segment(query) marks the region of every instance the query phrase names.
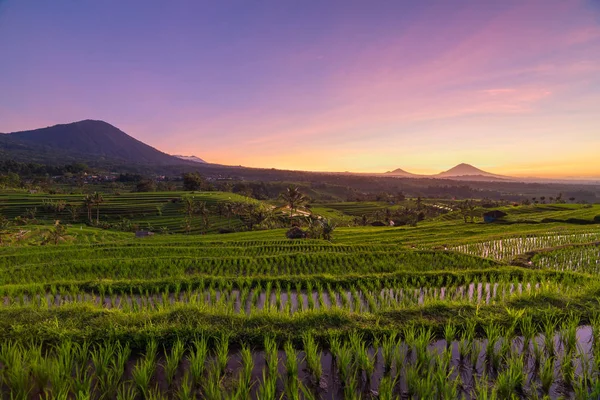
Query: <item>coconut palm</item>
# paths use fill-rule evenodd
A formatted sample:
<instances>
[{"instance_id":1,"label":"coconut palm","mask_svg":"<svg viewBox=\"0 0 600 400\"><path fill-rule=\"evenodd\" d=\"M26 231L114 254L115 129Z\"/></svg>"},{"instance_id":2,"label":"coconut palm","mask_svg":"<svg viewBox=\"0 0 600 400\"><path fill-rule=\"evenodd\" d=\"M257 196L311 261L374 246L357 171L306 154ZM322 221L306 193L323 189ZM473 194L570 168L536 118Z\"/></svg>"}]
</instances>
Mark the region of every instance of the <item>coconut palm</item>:
<instances>
[{"instance_id":1,"label":"coconut palm","mask_svg":"<svg viewBox=\"0 0 600 400\"><path fill-rule=\"evenodd\" d=\"M322 227L322 236L324 240L331 241L333 232L336 228L336 224L333 222L329 220L326 219L321 221Z\"/></svg>"},{"instance_id":2,"label":"coconut palm","mask_svg":"<svg viewBox=\"0 0 600 400\"><path fill-rule=\"evenodd\" d=\"M182 196L183 206L183 211L186 216L191 219L195 213L195 210L196 204L193 197L187 196L183 197Z\"/></svg>"},{"instance_id":3,"label":"coconut palm","mask_svg":"<svg viewBox=\"0 0 600 400\"><path fill-rule=\"evenodd\" d=\"M290 219L292 219L294 211L300 206L305 204L308 202L308 198L303 194L300 191L298 187L294 185L290 185L290 186L278 196L287 203L286 204L290 209Z\"/></svg>"},{"instance_id":4,"label":"coconut palm","mask_svg":"<svg viewBox=\"0 0 600 400\"><path fill-rule=\"evenodd\" d=\"M58 200L54 203L54 207L55 215L57 216L64 211L67 205L67 202L64 200Z\"/></svg>"},{"instance_id":5,"label":"coconut palm","mask_svg":"<svg viewBox=\"0 0 600 400\"><path fill-rule=\"evenodd\" d=\"M79 216L80 212L80 207L74 204L71 204L67 206L67 209L71 217L72 222L76 222Z\"/></svg>"},{"instance_id":6,"label":"coconut palm","mask_svg":"<svg viewBox=\"0 0 600 400\"><path fill-rule=\"evenodd\" d=\"M96 218L96 224L99 224L99 210L100 204L104 203L105 201L101 193L95 191L92 195L92 204L95 205L97 213Z\"/></svg>"},{"instance_id":7,"label":"coconut palm","mask_svg":"<svg viewBox=\"0 0 600 400\"><path fill-rule=\"evenodd\" d=\"M205 202L197 202L195 207L195 211L201 218L202 229L202 233L205 233L207 229L208 230L210 223L209 218L210 212L208 208L207 207Z\"/></svg>"},{"instance_id":8,"label":"coconut palm","mask_svg":"<svg viewBox=\"0 0 600 400\"><path fill-rule=\"evenodd\" d=\"M201 218L201 222L203 234L208 228L210 223L209 218L210 212L207 207L205 202L197 201L191 196L186 196L182 197L183 205L183 212L185 215L184 228L188 234L192 228L192 224L194 216L199 215Z\"/></svg>"},{"instance_id":9,"label":"coconut palm","mask_svg":"<svg viewBox=\"0 0 600 400\"><path fill-rule=\"evenodd\" d=\"M233 205L234 204L229 202L227 203L226 203L223 210L224 210L224 215L227 217L228 221L228 228L231 228L231 218L235 213L235 209L237 208Z\"/></svg>"},{"instance_id":10,"label":"coconut palm","mask_svg":"<svg viewBox=\"0 0 600 400\"><path fill-rule=\"evenodd\" d=\"M94 201L92 195L89 194L84 197L83 202L84 205L87 211L88 220L91 224L92 220L92 210L94 205Z\"/></svg>"}]
</instances>

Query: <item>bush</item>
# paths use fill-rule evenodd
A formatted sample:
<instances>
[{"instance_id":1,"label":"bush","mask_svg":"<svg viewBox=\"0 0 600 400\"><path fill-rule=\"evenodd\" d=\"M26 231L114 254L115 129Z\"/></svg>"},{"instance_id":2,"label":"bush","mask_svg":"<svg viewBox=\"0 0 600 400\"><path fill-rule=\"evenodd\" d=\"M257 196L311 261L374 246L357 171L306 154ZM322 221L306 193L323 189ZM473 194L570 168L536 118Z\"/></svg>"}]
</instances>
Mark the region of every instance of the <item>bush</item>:
<instances>
[{"instance_id":1,"label":"bush","mask_svg":"<svg viewBox=\"0 0 600 400\"><path fill-rule=\"evenodd\" d=\"M388 225L383 222L379 221L375 221L370 224L372 226L386 226Z\"/></svg>"},{"instance_id":2,"label":"bush","mask_svg":"<svg viewBox=\"0 0 600 400\"><path fill-rule=\"evenodd\" d=\"M307 233L300 228L298 227L293 227L286 232L286 237L289 239L303 239L307 237Z\"/></svg>"}]
</instances>

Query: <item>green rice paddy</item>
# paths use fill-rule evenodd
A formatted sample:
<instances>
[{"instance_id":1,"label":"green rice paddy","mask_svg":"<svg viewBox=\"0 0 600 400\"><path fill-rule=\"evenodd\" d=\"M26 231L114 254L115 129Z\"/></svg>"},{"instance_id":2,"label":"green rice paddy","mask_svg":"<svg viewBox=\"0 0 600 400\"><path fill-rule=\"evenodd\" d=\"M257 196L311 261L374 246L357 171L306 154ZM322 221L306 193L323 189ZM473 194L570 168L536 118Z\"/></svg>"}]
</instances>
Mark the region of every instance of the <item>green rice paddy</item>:
<instances>
[{"instance_id":1,"label":"green rice paddy","mask_svg":"<svg viewBox=\"0 0 600 400\"><path fill-rule=\"evenodd\" d=\"M68 241L41 246L35 235L52 228L40 216L38 223L11 228L13 233L27 229L29 237L0 247L0 392L3 399L55 398L74 399L247 399L321 399L597 398L600 394L600 282L598 278L600 227L594 221L600 206L562 205L507 207L507 222L498 224L466 223L452 212L439 219L420 223L417 227L338 227L331 241L285 239L286 228L221 234L162 234L136 239L133 234L72 223L67 229ZM106 220L127 214L134 221L177 227L183 218L172 193L112 195L100 209ZM42 195L10 195L3 198L3 214L11 219L40 204ZM333 210L351 218L374 206L323 204L312 208ZM208 204L247 200L217 193L196 195ZM224 216L212 215L215 226L236 226Z\"/></svg>"}]
</instances>

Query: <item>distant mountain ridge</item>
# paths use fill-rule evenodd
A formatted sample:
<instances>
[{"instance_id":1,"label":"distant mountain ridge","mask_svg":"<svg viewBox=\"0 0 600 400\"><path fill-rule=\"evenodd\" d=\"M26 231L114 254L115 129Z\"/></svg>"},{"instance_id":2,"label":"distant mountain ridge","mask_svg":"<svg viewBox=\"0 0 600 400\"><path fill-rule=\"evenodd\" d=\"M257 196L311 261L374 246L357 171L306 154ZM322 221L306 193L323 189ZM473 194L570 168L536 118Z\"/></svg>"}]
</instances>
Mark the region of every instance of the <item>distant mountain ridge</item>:
<instances>
[{"instance_id":1,"label":"distant mountain ridge","mask_svg":"<svg viewBox=\"0 0 600 400\"><path fill-rule=\"evenodd\" d=\"M461 163L446 171L431 175L423 175L411 173L399 168L392 171L388 171L383 175L402 177L427 178L453 179L474 180L509 180L514 178L506 176L499 175L487 172L469 164Z\"/></svg>"},{"instance_id":2,"label":"distant mountain ridge","mask_svg":"<svg viewBox=\"0 0 600 400\"><path fill-rule=\"evenodd\" d=\"M0 134L0 160L11 160L29 163L31 162L52 165L61 165L77 162L84 162L91 166L112 167L117 166L121 169L127 169L139 171L176 171L201 169L215 174L217 169L226 175L235 169L237 174L254 172L262 169L257 169L211 164L196 156L169 155L134 138L107 122L96 120L84 120L76 122L32 130ZM534 181L535 178L517 178L490 173L468 164L462 163L446 171L431 175L415 174L399 168L383 173L346 173L322 172L328 174L343 174L381 176L422 179L450 179L468 181Z\"/></svg>"},{"instance_id":3,"label":"distant mountain ridge","mask_svg":"<svg viewBox=\"0 0 600 400\"><path fill-rule=\"evenodd\" d=\"M449 177L472 176L480 176L498 178L505 178L503 176L487 172L466 163L462 163L446 171L440 173L435 176L440 177Z\"/></svg>"},{"instance_id":4,"label":"distant mountain ridge","mask_svg":"<svg viewBox=\"0 0 600 400\"><path fill-rule=\"evenodd\" d=\"M400 168L394 169L396 170L386 172L385 174L390 175L396 176L413 177L417 177L418 175L406 171Z\"/></svg>"},{"instance_id":5,"label":"distant mountain ridge","mask_svg":"<svg viewBox=\"0 0 600 400\"><path fill-rule=\"evenodd\" d=\"M0 148L4 152L22 159L30 158L34 160L52 158L64 158L68 160L95 161L122 161L134 164L169 165L180 165L191 163L160 151L130 136L107 122L95 120L85 120L72 123L55 125L45 128L10 133L1 135Z\"/></svg>"}]
</instances>

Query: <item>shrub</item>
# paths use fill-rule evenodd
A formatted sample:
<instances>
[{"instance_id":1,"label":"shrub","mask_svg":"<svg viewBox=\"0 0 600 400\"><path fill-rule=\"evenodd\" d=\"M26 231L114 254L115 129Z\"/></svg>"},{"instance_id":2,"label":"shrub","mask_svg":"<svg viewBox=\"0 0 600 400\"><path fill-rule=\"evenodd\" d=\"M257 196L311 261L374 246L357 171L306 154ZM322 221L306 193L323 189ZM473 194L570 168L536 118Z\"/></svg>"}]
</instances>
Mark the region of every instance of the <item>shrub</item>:
<instances>
[{"instance_id":1,"label":"shrub","mask_svg":"<svg viewBox=\"0 0 600 400\"><path fill-rule=\"evenodd\" d=\"M307 237L307 233L300 228L298 227L293 227L287 231L285 236L289 239L302 239Z\"/></svg>"}]
</instances>

